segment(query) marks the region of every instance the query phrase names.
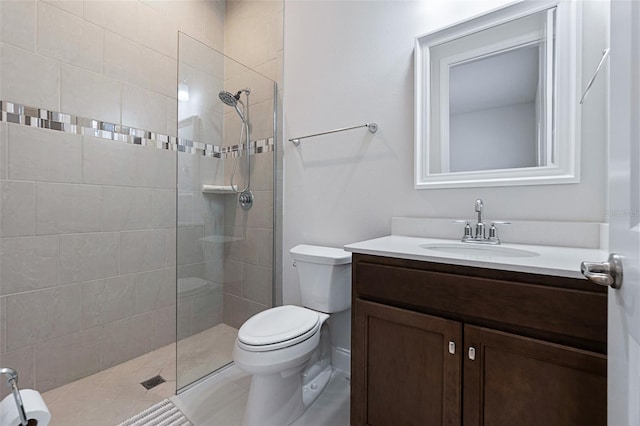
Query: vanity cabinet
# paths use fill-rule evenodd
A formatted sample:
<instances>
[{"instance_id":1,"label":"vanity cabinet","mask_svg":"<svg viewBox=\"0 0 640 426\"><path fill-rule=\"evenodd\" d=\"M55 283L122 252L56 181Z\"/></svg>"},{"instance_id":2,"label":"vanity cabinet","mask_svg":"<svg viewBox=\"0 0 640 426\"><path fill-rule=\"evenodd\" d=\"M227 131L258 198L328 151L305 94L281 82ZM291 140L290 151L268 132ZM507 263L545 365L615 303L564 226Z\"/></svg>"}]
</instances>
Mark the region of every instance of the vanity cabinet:
<instances>
[{"instance_id":1,"label":"vanity cabinet","mask_svg":"<svg viewBox=\"0 0 640 426\"><path fill-rule=\"evenodd\" d=\"M466 426L559 425L606 425L606 289L597 287L584 280L373 256L353 253L352 352L351 425L462 425Z\"/></svg>"}]
</instances>

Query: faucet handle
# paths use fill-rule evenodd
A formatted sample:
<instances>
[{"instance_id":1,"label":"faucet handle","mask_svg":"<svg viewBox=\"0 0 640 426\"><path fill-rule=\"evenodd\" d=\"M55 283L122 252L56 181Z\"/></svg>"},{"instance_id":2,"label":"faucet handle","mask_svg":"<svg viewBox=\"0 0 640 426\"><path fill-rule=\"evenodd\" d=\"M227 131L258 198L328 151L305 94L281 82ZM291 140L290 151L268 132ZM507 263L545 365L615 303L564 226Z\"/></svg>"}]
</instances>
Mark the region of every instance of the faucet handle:
<instances>
[{"instance_id":1,"label":"faucet handle","mask_svg":"<svg viewBox=\"0 0 640 426\"><path fill-rule=\"evenodd\" d=\"M464 234L462 240L462 241L466 241L467 240L472 239L472 229L470 224L468 220L454 220L451 222L456 223L465 224L464 230Z\"/></svg>"},{"instance_id":2,"label":"faucet handle","mask_svg":"<svg viewBox=\"0 0 640 426\"><path fill-rule=\"evenodd\" d=\"M500 243L499 239L497 235L497 230L496 225L510 225L511 223L512 222L498 221L493 221L489 230L489 239L495 241L499 244Z\"/></svg>"}]
</instances>

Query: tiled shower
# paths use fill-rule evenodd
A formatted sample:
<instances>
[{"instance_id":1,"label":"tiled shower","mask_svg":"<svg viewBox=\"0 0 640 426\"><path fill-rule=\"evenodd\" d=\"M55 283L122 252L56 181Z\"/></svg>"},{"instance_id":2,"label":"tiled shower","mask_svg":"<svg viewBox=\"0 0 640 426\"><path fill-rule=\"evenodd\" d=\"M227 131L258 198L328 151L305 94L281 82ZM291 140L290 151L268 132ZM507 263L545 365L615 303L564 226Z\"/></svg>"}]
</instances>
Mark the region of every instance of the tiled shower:
<instances>
[{"instance_id":1,"label":"tiled shower","mask_svg":"<svg viewBox=\"0 0 640 426\"><path fill-rule=\"evenodd\" d=\"M0 98L2 102L0 128L0 364L19 370L21 387L47 391L178 341L178 360L183 339L220 325L236 330L248 316L278 302L280 272L272 267L279 242L278 171L281 167L277 121L273 118L279 96L273 82L280 80L282 51L282 3L273 1L82 1L4 0L0 2ZM229 171L237 153L239 122L217 99L218 90L254 86L256 95L252 104L252 188L256 201L251 211L240 210L234 194L202 194L202 184L228 185ZM192 104L202 88L199 113L180 114L186 104L178 101L177 88L183 81L190 85ZM177 387L182 387L212 370L181 380L179 363ZM199 50L208 60L194 63L186 57ZM249 23L253 31L249 36L243 32Z\"/></svg>"}]
</instances>

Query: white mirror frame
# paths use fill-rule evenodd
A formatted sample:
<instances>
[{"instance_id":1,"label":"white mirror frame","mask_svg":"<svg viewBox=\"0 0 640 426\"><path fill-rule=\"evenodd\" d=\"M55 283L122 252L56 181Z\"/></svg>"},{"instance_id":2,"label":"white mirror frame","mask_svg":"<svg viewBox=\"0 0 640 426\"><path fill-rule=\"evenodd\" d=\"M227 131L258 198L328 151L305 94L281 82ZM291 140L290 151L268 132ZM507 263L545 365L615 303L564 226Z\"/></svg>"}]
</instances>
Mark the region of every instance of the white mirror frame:
<instances>
[{"instance_id":1,"label":"white mirror frame","mask_svg":"<svg viewBox=\"0 0 640 426\"><path fill-rule=\"evenodd\" d=\"M415 189L424 189L555 184L577 183L580 179L580 119L579 90L581 83L581 19L579 1L572 0L539 1L535 0L525 0L426 34L417 38L415 48L415 140L414 155ZM431 173L429 169L430 142L429 119L431 115L430 98L430 49L443 43L526 16L549 9L556 7L556 42L554 114L554 152L555 164L548 166L493 170L445 173Z\"/></svg>"}]
</instances>

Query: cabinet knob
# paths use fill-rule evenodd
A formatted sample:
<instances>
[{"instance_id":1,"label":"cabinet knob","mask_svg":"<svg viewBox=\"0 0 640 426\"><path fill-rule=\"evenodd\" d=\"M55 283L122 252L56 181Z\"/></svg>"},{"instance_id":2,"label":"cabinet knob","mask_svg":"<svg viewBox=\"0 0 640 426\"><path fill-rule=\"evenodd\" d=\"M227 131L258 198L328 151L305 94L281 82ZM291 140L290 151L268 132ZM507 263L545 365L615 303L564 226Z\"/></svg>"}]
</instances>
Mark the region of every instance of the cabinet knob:
<instances>
[{"instance_id":1,"label":"cabinet knob","mask_svg":"<svg viewBox=\"0 0 640 426\"><path fill-rule=\"evenodd\" d=\"M455 348L456 346L454 341L449 341L449 344L448 349L450 354L455 354Z\"/></svg>"},{"instance_id":2,"label":"cabinet knob","mask_svg":"<svg viewBox=\"0 0 640 426\"><path fill-rule=\"evenodd\" d=\"M473 347L469 347L468 352L468 358L473 361L475 360L476 354L476 349Z\"/></svg>"}]
</instances>

